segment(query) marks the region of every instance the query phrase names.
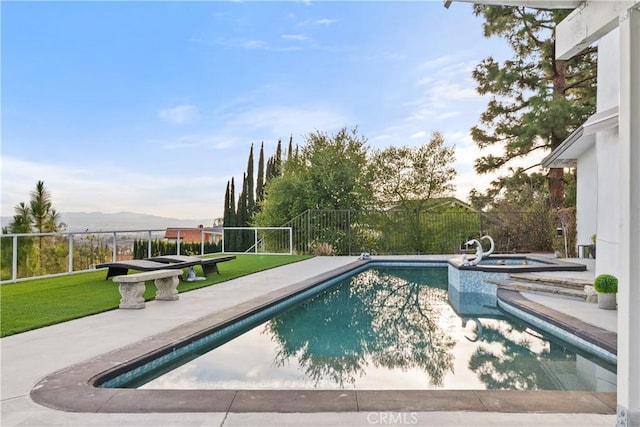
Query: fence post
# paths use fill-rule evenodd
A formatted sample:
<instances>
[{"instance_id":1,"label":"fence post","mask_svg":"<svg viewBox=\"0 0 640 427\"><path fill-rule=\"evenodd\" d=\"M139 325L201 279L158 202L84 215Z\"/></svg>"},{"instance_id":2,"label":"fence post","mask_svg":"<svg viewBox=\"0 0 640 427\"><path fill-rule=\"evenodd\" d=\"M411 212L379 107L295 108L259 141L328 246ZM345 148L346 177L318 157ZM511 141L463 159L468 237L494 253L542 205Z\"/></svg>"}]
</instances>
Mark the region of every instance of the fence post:
<instances>
[{"instance_id":1,"label":"fence post","mask_svg":"<svg viewBox=\"0 0 640 427\"><path fill-rule=\"evenodd\" d=\"M12 257L12 281L16 282L17 278L17 263L18 259L17 254L17 250L18 236L14 234L13 238Z\"/></svg>"},{"instance_id":2,"label":"fence post","mask_svg":"<svg viewBox=\"0 0 640 427\"><path fill-rule=\"evenodd\" d=\"M351 209L347 210L347 220L348 240L348 253L350 257L352 254L351 246L352 242L351 231L351 214L350 216Z\"/></svg>"},{"instance_id":3,"label":"fence post","mask_svg":"<svg viewBox=\"0 0 640 427\"><path fill-rule=\"evenodd\" d=\"M306 247L304 253L307 254L310 247L311 237L311 233L310 228L311 230L310 219L310 210L307 210L307 236Z\"/></svg>"},{"instance_id":4,"label":"fence post","mask_svg":"<svg viewBox=\"0 0 640 427\"><path fill-rule=\"evenodd\" d=\"M254 253L257 254L258 252L258 228L254 228Z\"/></svg>"},{"instance_id":5,"label":"fence post","mask_svg":"<svg viewBox=\"0 0 640 427\"><path fill-rule=\"evenodd\" d=\"M204 255L204 251L205 241L204 242L205 237L204 228L201 228L201 250L200 255L202 256Z\"/></svg>"},{"instance_id":6,"label":"fence post","mask_svg":"<svg viewBox=\"0 0 640 427\"><path fill-rule=\"evenodd\" d=\"M176 248L177 252L176 255L180 255L181 239L181 234L179 229L177 232L177 244Z\"/></svg>"},{"instance_id":7,"label":"fence post","mask_svg":"<svg viewBox=\"0 0 640 427\"><path fill-rule=\"evenodd\" d=\"M226 228L222 227L222 234L221 249L221 253L225 253L225 229Z\"/></svg>"},{"instance_id":8,"label":"fence post","mask_svg":"<svg viewBox=\"0 0 640 427\"><path fill-rule=\"evenodd\" d=\"M68 239L68 249L69 253L68 270L69 273L73 272L73 239L74 235L73 234L69 234Z\"/></svg>"},{"instance_id":9,"label":"fence post","mask_svg":"<svg viewBox=\"0 0 640 427\"><path fill-rule=\"evenodd\" d=\"M115 232L113 232L113 241L112 258L113 262L117 261L117 233Z\"/></svg>"},{"instance_id":10,"label":"fence post","mask_svg":"<svg viewBox=\"0 0 640 427\"><path fill-rule=\"evenodd\" d=\"M148 257L150 258L152 255L152 250L151 235L151 231L148 231Z\"/></svg>"}]
</instances>

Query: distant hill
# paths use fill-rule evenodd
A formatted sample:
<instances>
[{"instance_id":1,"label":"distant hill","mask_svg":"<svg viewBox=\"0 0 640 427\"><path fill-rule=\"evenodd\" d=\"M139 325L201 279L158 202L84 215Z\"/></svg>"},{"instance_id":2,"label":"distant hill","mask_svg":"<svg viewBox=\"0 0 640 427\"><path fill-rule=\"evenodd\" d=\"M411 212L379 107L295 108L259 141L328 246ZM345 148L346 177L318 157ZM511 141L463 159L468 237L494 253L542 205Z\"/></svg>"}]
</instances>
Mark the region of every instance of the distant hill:
<instances>
[{"instance_id":1,"label":"distant hill","mask_svg":"<svg viewBox=\"0 0 640 427\"><path fill-rule=\"evenodd\" d=\"M88 213L84 212L68 212L64 213L60 213L61 220L67 225L67 231L101 231L163 229L170 227L198 227L199 225L212 226L213 222L213 218L207 219L183 219L169 218L151 215L128 212L111 213L93 212ZM6 226L12 219L12 217L5 217L1 217L2 227Z\"/></svg>"}]
</instances>

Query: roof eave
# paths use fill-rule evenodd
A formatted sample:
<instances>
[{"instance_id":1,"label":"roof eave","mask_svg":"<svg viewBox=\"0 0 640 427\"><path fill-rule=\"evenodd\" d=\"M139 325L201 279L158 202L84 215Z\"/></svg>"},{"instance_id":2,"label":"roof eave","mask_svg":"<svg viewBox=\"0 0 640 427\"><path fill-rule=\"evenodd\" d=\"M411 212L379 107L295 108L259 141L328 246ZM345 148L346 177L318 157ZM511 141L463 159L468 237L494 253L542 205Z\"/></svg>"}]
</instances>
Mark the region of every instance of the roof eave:
<instances>
[{"instance_id":1,"label":"roof eave","mask_svg":"<svg viewBox=\"0 0 640 427\"><path fill-rule=\"evenodd\" d=\"M601 131L614 127L618 125L618 107L613 107L590 116L584 123L568 136L561 144L542 160L541 164L543 168L576 167L578 156L583 153L595 143L595 134Z\"/></svg>"}]
</instances>

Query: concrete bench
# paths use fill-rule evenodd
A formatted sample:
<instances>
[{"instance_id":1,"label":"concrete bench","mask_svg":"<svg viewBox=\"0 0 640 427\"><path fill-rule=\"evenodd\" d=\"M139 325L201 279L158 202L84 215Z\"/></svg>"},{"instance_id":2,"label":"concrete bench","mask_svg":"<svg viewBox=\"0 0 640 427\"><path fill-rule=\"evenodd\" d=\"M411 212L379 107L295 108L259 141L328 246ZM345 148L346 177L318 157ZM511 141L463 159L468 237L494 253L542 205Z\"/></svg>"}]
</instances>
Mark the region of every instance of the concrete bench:
<instances>
[{"instance_id":1,"label":"concrete bench","mask_svg":"<svg viewBox=\"0 0 640 427\"><path fill-rule=\"evenodd\" d=\"M143 295L145 290L145 282L149 280L153 280L157 289L155 300L161 300L172 301L180 299L177 289L182 270L157 270L127 275L121 275L113 277L112 280L119 284L119 290L122 297L120 301L119 308L128 309L138 309L146 307Z\"/></svg>"}]
</instances>

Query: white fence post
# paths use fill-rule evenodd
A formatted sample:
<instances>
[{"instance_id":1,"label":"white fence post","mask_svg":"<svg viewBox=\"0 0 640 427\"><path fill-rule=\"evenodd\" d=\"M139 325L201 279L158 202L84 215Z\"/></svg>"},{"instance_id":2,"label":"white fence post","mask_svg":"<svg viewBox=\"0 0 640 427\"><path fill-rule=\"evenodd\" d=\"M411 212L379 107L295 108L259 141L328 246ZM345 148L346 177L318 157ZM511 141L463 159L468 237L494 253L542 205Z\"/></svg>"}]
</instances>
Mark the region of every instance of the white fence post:
<instances>
[{"instance_id":1,"label":"white fence post","mask_svg":"<svg viewBox=\"0 0 640 427\"><path fill-rule=\"evenodd\" d=\"M17 278L17 259L18 261L17 252L18 236L14 234L13 238L12 257L12 281L16 282Z\"/></svg>"},{"instance_id":2,"label":"white fence post","mask_svg":"<svg viewBox=\"0 0 640 427\"><path fill-rule=\"evenodd\" d=\"M69 234L68 239L68 249L69 253L68 258L69 262L68 263L68 271L69 273L73 272L73 242L74 236L73 234Z\"/></svg>"},{"instance_id":3,"label":"white fence post","mask_svg":"<svg viewBox=\"0 0 640 427\"><path fill-rule=\"evenodd\" d=\"M117 261L117 237L116 232L113 232L113 243L112 254L112 258L114 262Z\"/></svg>"}]
</instances>

